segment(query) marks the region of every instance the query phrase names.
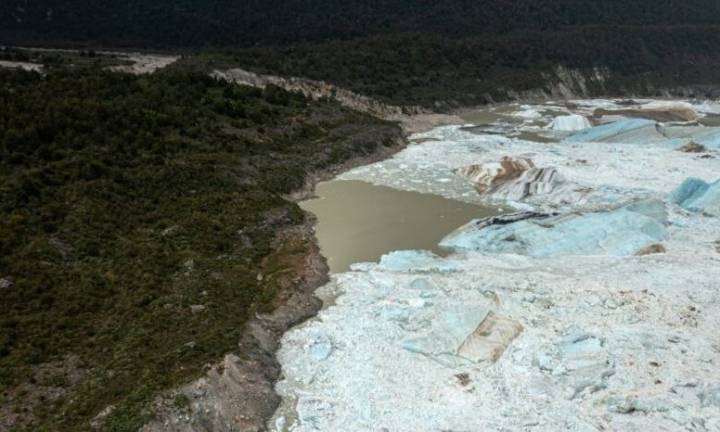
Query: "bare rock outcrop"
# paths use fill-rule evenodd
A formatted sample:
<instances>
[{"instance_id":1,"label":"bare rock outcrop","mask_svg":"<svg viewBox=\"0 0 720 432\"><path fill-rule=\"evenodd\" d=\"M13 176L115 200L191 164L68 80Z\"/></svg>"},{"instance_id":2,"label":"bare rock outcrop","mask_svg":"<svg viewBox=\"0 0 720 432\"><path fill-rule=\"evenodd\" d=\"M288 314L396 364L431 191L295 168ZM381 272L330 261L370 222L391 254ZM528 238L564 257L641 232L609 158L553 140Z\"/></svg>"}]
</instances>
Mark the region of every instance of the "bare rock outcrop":
<instances>
[{"instance_id":1,"label":"bare rock outcrop","mask_svg":"<svg viewBox=\"0 0 720 432\"><path fill-rule=\"evenodd\" d=\"M426 114L430 112L420 106L395 106L383 103L377 100L339 87L325 82L296 77L288 78L270 75L262 75L241 69L230 69L223 71L217 70L213 72L212 76L225 79L236 83L260 88L264 88L269 85L274 85L289 91L301 93L307 97L317 100L325 98L335 100L344 106L358 111L385 119L389 119L397 116L415 114Z\"/></svg>"}]
</instances>

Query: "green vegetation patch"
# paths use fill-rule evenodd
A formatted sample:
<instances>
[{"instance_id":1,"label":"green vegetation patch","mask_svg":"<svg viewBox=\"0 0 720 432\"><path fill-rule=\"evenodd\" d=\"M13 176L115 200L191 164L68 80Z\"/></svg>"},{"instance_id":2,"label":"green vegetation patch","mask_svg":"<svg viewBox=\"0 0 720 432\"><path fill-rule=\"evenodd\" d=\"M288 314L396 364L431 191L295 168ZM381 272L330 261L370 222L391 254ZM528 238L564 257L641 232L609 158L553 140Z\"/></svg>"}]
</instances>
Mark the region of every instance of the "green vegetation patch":
<instances>
[{"instance_id":1,"label":"green vegetation patch","mask_svg":"<svg viewBox=\"0 0 720 432\"><path fill-rule=\"evenodd\" d=\"M0 367L0 428L40 431L89 431L89 421L107 406L117 407L107 419L106 430L136 430L146 418L145 405L158 392L201 375L203 366L235 348L244 323L257 311L269 310L278 288L271 278L258 278L258 274L285 271L300 273L303 269L267 268L268 263L284 263L281 254L307 252L307 243L285 248L274 243L278 232L305 222L301 209L281 196L302 185L307 174L393 144L398 127L326 102L312 102L274 87L262 90L234 85L202 74L172 73L143 76L97 71L56 71L45 74L0 70Z\"/></svg>"}]
</instances>

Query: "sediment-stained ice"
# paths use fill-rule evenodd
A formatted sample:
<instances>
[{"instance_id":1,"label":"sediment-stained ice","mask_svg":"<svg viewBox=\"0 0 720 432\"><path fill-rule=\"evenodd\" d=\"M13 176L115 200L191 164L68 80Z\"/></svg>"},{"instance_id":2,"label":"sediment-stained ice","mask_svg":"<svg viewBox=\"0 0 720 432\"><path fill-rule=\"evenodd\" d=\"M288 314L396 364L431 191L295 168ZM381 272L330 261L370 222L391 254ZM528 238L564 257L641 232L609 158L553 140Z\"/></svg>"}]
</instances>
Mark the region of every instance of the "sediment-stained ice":
<instances>
[{"instance_id":1,"label":"sediment-stained ice","mask_svg":"<svg viewBox=\"0 0 720 432\"><path fill-rule=\"evenodd\" d=\"M504 155L499 162L472 165L458 169L456 173L475 187L485 203L499 205L511 203L516 206L523 205L536 205L543 208L598 207L612 203L623 202L625 198L610 188L600 187L598 190L575 183L566 181L563 175L554 167L537 167L529 158L512 158Z\"/></svg>"},{"instance_id":2,"label":"sediment-stained ice","mask_svg":"<svg viewBox=\"0 0 720 432\"><path fill-rule=\"evenodd\" d=\"M697 112L691 103L683 101L651 101L640 106L640 111L647 113L666 113L674 115L685 121L695 121L702 117Z\"/></svg>"}]
</instances>

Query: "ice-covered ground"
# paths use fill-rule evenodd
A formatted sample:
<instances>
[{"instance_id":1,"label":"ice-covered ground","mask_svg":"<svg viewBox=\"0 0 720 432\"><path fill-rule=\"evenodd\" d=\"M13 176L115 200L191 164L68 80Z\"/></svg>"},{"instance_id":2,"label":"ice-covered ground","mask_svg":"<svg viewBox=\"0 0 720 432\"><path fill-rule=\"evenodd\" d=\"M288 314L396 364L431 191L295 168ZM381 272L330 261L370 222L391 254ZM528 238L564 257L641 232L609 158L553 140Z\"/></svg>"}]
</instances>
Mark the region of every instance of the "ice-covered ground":
<instances>
[{"instance_id":1,"label":"ice-covered ground","mask_svg":"<svg viewBox=\"0 0 720 432\"><path fill-rule=\"evenodd\" d=\"M717 152L683 153L658 143L637 144L572 142L540 143L466 132L452 125L412 137L435 139L411 146L390 160L354 170L342 176L469 201L487 200L454 173L467 165L495 163L504 156L530 158L537 167L555 167L567 181L593 191L596 200L546 205L536 195L534 201L513 203L516 207L544 211L589 215L594 241L603 242L596 225L603 212L642 198L667 212L648 228L639 223L636 228L663 246L644 255L611 254L599 248L596 255L582 255L582 245L542 259L518 253L494 253L469 250L441 258L426 252L410 251L389 253L378 263L357 263L350 272L335 275L319 294L336 300L315 319L285 334L279 355L285 379L276 385L285 402L269 426L277 430L316 431L415 431L574 430L579 431L720 430L720 218L713 216L720 163ZM485 356L467 354L468 337L475 346L498 348ZM577 113L589 106L610 105L614 101L583 101ZM602 229L611 237L614 224ZM699 179L680 187L689 176ZM696 208L708 202L707 212Z\"/></svg>"}]
</instances>

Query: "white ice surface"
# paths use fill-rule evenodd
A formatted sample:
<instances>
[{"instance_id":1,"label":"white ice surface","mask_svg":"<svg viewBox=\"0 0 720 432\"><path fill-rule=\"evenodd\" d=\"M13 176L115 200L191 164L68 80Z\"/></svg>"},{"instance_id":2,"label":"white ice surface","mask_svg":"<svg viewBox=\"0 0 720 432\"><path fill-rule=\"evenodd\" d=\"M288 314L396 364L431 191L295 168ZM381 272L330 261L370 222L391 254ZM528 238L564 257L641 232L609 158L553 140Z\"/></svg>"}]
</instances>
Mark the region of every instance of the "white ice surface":
<instances>
[{"instance_id":1,"label":"white ice surface","mask_svg":"<svg viewBox=\"0 0 720 432\"><path fill-rule=\"evenodd\" d=\"M565 116L559 116L554 119L547 127L549 129L563 131L577 131L589 128L591 127L591 125L587 118L581 115L575 114Z\"/></svg>"},{"instance_id":2,"label":"white ice surface","mask_svg":"<svg viewBox=\"0 0 720 432\"><path fill-rule=\"evenodd\" d=\"M575 431L720 430L720 227L720 219L688 211L668 203L670 225L662 243L668 252L644 256L616 257L604 255L536 258L513 254L495 254L471 251L440 258L424 252L392 253L378 263L355 264L350 272L336 275L319 293L338 299L317 318L285 334L279 354L285 378L276 386L285 403L270 425L284 425L278 429L302 431L516 431ZM342 177L361 179L402 189L417 190L470 201L479 200L464 182L454 182L452 170L471 164L498 161L502 156L529 157L539 166L556 166L569 181L625 198L650 197L664 200L690 176L712 184L720 174L718 159L672 150L662 146L595 143L542 144L463 132L457 127L443 127L418 136L439 139L408 147L392 159L348 172ZM445 362L408 350L408 342L440 330L465 332L492 302L499 314L519 321L524 328L496 363Z\"/></svg>"},{"instance_id":3,"label":"white ice surface","mask_svg":"<svg viewBox=\"0 0 720 432\"><path fill-rule=\"evenodd\" d=\"M703 101L705 102L700 102L693 104L693 107L697 112L707 114L716 114L716 115L720 114L720 101Z\"/></svg>"}]
</instances>

